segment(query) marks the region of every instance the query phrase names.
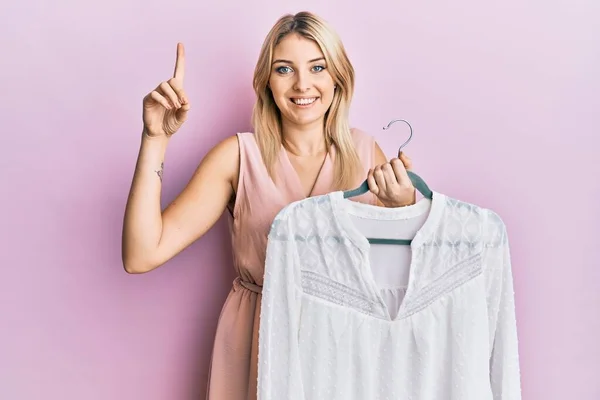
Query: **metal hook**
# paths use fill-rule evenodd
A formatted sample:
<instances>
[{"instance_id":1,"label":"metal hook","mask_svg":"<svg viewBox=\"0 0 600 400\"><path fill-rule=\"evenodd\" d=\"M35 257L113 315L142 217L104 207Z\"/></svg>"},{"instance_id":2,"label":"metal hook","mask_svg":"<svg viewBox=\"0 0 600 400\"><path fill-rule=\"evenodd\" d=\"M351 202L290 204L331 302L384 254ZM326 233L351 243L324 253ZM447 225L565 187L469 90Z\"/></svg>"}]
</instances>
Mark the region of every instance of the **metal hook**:
<instances>
[{"instance_id":1,"label":"metal hook","mask_svg":"<svg viewBox=\"0 0 600 400\"><path fill-rule=\"evenodd\" d=\"M410 130L410 134L408 139L400 146L398 151L398 155L400 155L402 148L406 146L411 140L413 135L413 131L412 127L409 122L403 119L396 119L389 122L389 124L385 127L382 129L386 130L390 128L393 123L400 121L405 122L408 126Z\"/></svg>"}]
</instances>

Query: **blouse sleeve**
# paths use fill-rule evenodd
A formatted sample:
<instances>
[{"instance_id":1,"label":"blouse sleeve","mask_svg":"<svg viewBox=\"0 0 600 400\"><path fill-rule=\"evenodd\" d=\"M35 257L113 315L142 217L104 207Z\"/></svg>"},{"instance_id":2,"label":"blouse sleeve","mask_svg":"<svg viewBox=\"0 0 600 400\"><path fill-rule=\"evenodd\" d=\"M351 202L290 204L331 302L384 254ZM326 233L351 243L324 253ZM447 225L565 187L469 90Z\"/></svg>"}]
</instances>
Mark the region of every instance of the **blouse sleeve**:
<instances>
[{"instance_id":1,"label":"blouse sleeve","mask_svg":"<svg viewBox=\"0 0 600 400\"><path fill-rule=\"evenodd\" d=\"M490 324L490 382L494 400L521 400L520 372L517 329L510 248L506 227L497 215L492 214L487 245L487 258L486 262L489 274L488 285L488 308Z\"/></svg>"},{"instance_id":2,"label":"blouse sleeve","mask_svg":"<svg viewBox=\"0 0 600 400\"><path fill-rule=\"evenodd\" d=\"M287 218L283 214L275 219L270 231L266 253L265 273L263 285L259 331L258 372L258 400L305 399L302 390L298 343L298 333L300 309L300 290L296 283L296 248L294 244L294 235Z\"/></svg>"}]
</instances>

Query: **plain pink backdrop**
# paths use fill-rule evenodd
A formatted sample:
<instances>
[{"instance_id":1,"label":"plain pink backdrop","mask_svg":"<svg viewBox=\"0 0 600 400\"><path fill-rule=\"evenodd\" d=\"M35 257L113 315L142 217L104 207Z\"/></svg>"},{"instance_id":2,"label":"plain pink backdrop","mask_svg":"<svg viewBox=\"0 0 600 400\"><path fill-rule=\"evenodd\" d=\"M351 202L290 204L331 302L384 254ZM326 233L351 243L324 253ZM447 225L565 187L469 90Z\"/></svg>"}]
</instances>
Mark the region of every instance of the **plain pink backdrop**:
<instances>
[{"instance_id":1,"label":"plain pink backdrop","mask_svg":"<svg viewBox=\"0 0 600 400\"><path fill-rule=\"evenodd\" d=\"M252 73L263 38L280 14L308 9L330 20L342 37L356 69L357 85L351 123L375 135L391 158L407 133L400 125L388 132L380 129L395 117L410 120L416 134L406 151L413 159L416 171L437 191L496 210L508 225L512 248L519 328L524 400L600 400L600 265L597 258L600 238L599 128L600 108L600 3L594 0L476 2L447 2L367 1L351 7L347 1L274 2L270 1L154 1L108 0L93 3L71 0L52 3L29 0L4 4L0 20L0 106L2 197L0 320L0 400L189 400L202 398L217 318L233 277L226 220L222 219L212 231L165 266L147 275L127 275L120 260L121 222L139 145L142 96L172 74L177 40L185 42L187 53L186 85L193 108L188 122L172 141L167 153L163 199L165 206L180 191L207 150L224 137L250 128L249 115L253 102Z\"/></svg>"}]
</instances>

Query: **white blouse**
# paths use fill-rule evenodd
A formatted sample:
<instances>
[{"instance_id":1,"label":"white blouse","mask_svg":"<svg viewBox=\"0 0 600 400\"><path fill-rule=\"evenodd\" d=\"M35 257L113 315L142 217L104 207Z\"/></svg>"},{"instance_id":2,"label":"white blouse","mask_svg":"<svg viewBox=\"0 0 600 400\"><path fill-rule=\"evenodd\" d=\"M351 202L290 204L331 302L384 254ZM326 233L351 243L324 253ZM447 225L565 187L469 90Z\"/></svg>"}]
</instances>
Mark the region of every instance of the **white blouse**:
<instances>
[{"instance_id":1,"label":"white blouse","mask_svg":"<svg viewBox=\"0 0 600 400\"><path fill-rule=\"evenodd\" d=\"M292 203L276 216L269 235L259 330L258 400L371 400L382 399L441 400L520 400L520 374L511 264L506 228L499 216L492 211L434 192L433 200L423 199L414 205L401 208L383 208L344 199L341 191ZM411 246L369 244L367 237L413 238Z\"/></svg>"}]
</instances>

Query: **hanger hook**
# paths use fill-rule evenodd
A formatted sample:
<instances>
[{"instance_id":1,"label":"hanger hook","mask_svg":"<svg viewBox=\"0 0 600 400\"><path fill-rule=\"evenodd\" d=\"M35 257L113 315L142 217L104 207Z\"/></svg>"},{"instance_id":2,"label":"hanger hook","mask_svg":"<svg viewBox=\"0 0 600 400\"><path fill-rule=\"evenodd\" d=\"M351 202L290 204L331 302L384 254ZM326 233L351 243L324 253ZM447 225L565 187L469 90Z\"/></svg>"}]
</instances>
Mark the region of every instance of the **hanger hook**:
<instances>
[{"instance_id":1,"label":"hanger hook","mask_svg":"<svg viewBox=\"0 0 600 400\"><path fill-rule=\"evenodd\" d=\"M383 127L384 131L390 128L393 123L401 121L407 124L410 130L410 134L408 139L399 147L398 152L398 156L400 156L401 150L411 141L413 134L413 130L411 124L407 121L403 119L397 119L390 121L386 127Z\"/></svg>"}]
</instances>

